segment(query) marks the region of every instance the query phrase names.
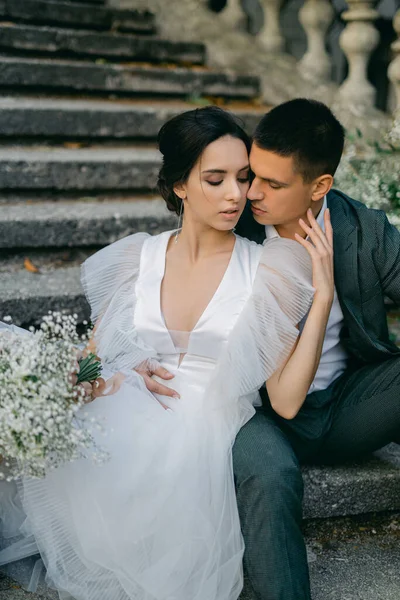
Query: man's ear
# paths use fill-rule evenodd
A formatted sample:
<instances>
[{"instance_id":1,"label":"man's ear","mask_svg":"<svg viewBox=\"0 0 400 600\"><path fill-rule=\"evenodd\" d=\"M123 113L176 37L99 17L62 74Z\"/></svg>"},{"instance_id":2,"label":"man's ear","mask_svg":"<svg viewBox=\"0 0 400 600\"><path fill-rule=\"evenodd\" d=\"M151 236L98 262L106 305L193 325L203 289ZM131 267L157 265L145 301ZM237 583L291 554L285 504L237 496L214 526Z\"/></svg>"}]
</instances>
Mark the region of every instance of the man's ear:
<instances>
[{"instance_id":1,"label":"man's ear","mask_svg":"<svg viewBox=\"0 0 400 600\"><path fill-rule=\"evenodd\" d=\"M333 176L328 174L324 174L315 180L313 185L312 198L311 196L312 201L319 201L329 192L332 187L334 181Z\"/></svg>"},{"instance_id":2,"label":"man's ear","mask_svg":"<svg viewBox=\"0 0 400 600\"><path fill-rule=\"evenodd\" d=\"M176 184L173 189L174 192L181 200L185 200L187 197L186 188L184 184L180 183L178 184Z\"/></svg>"}]
</instances>

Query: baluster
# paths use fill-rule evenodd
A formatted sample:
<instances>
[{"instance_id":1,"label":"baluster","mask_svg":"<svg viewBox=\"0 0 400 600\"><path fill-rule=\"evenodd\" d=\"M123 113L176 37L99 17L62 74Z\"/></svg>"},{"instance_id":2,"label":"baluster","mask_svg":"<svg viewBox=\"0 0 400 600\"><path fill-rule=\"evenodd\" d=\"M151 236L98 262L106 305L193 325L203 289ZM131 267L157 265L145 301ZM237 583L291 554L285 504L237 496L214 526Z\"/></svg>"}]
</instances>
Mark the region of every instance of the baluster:
<instances>
[{"instance_id":1,"label":"baluster","mask_svg":"<svg viewBox=\"0 0 400 600\"><path fill-rule=\"evenodd\" d=\"M270 52L278 52L284 50L285 41L281 31L280 20L280 10L284 0L262 0L262 4L264 12L264 24L257 36L264 49Z\"/></svg>"},{"instance_id":2,"label":"baluster","mask_svg":"<svg viewBox=\"0 0 400 600\"><path fill-rule=\"evenodd\" d=\"M232 29L237 29L242 24L244 17L244 12L240 0L227 0L227 4L221 14L225 21L229 24Z\"/></svg>"},{"instance_id":3,"label":"baluster","mask_svg":"<svg viewBox=\"0 0 400 600\"><path fill-rule=\"evenodd\" d=\"M329 0L306 0L299 12L299 19L307 35L307 51L299 62L298 68L303 77L318 82L323 82L330 79L332 66L331 60L325 48L325 35L333 19L334 14L334 10Z\"/></svg>"},{"instance_id":4,"label":"baluster","mask_svg":"<svg viewBox=\"0 0 400 600\"><path fill-rule=\"evenodd\" d=\"M388 76L394 87L395 93L396 104L395 109L395 115L400 118L400 8L396 13L393 20L393 26L398 38L391 46L394 53L394 58L390 64L388 70Z\"/></svg>"},{"instance_id":5,"label":"baluster","mask_svg":"<svg viewBox=\"0 0 400 600\"><path fill-rule=\"evenodd\" d=\"M339 89L339 99L347 104L358 106L373 107L375 101L376 91L367 78L367 68L370 56L379 43L379 34L373 23L379 15L375 8L376 0L348 0L349 9L342 15L347 24L340 37L339 43L345 54L349 65L349 71L348 76Z\"/></svg>"}]
</instances>

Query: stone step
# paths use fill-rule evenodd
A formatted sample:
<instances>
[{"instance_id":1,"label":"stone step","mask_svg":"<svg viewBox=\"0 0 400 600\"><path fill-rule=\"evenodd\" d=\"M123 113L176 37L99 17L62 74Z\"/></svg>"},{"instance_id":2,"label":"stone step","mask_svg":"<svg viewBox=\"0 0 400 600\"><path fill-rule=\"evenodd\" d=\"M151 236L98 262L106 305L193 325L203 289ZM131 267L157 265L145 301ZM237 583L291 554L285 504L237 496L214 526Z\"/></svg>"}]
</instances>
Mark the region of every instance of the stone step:
<instances>
[{"instance_id":1,"label":"stone step","mask_svg":"<svg viewBox=\"0 0 400 600\"><path fill-rule=\"evenodd\" d=\"M371 514L342 518L326 518L304 522L303 529L307 546L312 595L313 600L400 600L400 513L389 513ZM41 582L36 594L27 594L14 580L26 580L37 557L12 564L7 576L0 577L0 600L57 600L58 596L55 591L48 588ZM257 600L248 580L245 575L245 585L239 600Z\"/></svg>"},{"instance_id":2,"label":"stone step","mask_svg":"<svg viewBox=\"0 0 400 600\"><path fill-rule=\"evenodd\" d=\"M8 249L17 248L56 248L65 247L106 245L133 232L144 231L152 234L175 228L178 218L167 209L164 201L160 198L125 198L120 200L106 197L100 200L92 198L49 201L18 202L0 206L0 248Z\"/></svg>"},{"instance_id":3,"label":"stone step","mask_svg":"<svg viewBox=\"0 0 400 600\"><path fill-rule=\"evenodd\" d=\"M336 541L334 532L323 543L308 537L310 577L313 600L398 600L400 596L400 559L398 527L399 519L395 517L391 520L395 529L391 532L380 535L370 534L366 536L356 535L348 539ZM4 576L0 581L1 600L58 600L58 594L42 584L34 595L24 592L18 584L11 578ZM13 566L14 576L18 578L31 571L31 560L25 560ZM257 600L246 577L240 600Z\"/></svg>"},{"instance_id":4,"label":"stone step","mask_svg":"<svg viewBox=\"0 0 400 600\"><path fill-rule=\"evenodd\" d=\"M14 88L49 90L60 90L102 93L117 93L133 95L144 94L155 96L216 96L252 99L259 94L259 81L257 77L208 70L202 67L185 68L181 67L164 68L142 65L133 66L93 64L88 62L61 60L17 58L1 56L0 61L0 86L7 89Z\"/></svg>"},{"instance_id":5,"label":"stone step","mask_svg":"<svg viewBox=\"0 0 400 600\"><path fill-rule=\"evenodd\" d=\"M304 502L304 517L310 519L343 516L385 511L400 510L400 445L392 444L368 457L350 464L335 466L319 466L305 467L303 471L305 485Z\"/></svg>"},{"instance_id":6,"label":"stone step","mask_svg":"<svg viewBox=\"0 0 400 600\"><path fill-rule=\"evenodd\" d=\"M20 24L0 24L0 49L4 50L34 53L38 52L53 55L67 55L111 58L119 62L126 61L136 61L202 64L205 60L205 48L203 44L187 42L175 42L142 35L135 35L54 28Z\"/></svg>"},{"instance_id":7,"label":"stone step","mask_svg":"<svg viewBox=\"0 0 400 600\"><path fill-rule=\"evenodd\" d=\"M40 320L41 316L58 305L73 312L79 312L81 320L87 318L87 313L79 293L79 269L74 268L83 262L93 250L92 245L98 247L102 240L112 241L121 235L144 230L154 233L177 226L174 213L165 213L159 198L140 198L128 195L121 199L104 195L99 198L94 196L61 201L59 210L55 201L33 200L31 208L23 199L10 205L0 203L0 212L3 216L0 233L5 239L0 261L0 319L10 313L17 325ZM400 346L399 317L396 311L388 312L389 331ZM57 297L57 280L64 280L64 272L71 287ZM38 273L27 272L24 268L24 259L27 255L38 268ZM339 491L342 483L341 474L332 467L330 485L334 484L336 472L336 486ZM347 499L343 496L338 507L332 507L331 514L344 514L342 505L346 506ZM20 222L12 223L10 219L23 212L18 204L27 208ZM52 206L47 219L44 214L46 204ZM330 492L325 489L316 490L314 496ZM68 202L71 207L69 215L64 218ZM376 499L370 494L371 511ZM89 207L96 206L96 218ZM389 471L387 475L390 482L393 478L393 473ZM34 241L34 227L39 240ZM96 233L87 229L92 226L96 228ZM311 510L310 517L319 517ZM75 210L74 205L80 210L78 215ZM35 210L36 205L43 210ZM54 239L58 234L61 240ZM394 484L399 486L399 479ZM130 206L123 207L124 202ZM397 493L400 501L399 487ZM67 240L71 235L71 243ZM80 308L76 304L77 297ZM371 485L373 474L371 469ZM118 207L117 213L113 207Z\"/></svg>"},{"instance_id":8,"label":"stone step","mask_svg":"<svg viewBox=\"0 0 400 600\"><path fill-rule=\"evenodd\" d=\"M36 189L73 190L153 190L156 184L157 176L161 161L161 156L156 148L139 146L124 148L94 147L90 148L76 149L40 147L28 148L8 147L0 146L0 189L20 189L31 190Z\"/></svg>"},{"instance_id":9,"label":"stone step","mask_svg":"<svg viewBox=\"0 0 400 600\"><path fill-rule=\"evenodd\" d=\"M116 100L112 101L93 99L87 100L69 99L2 97L0 101L0 136L23 137L27 136L53 138L130 138L155 139L160 128L167 120L182 112L196 108L197 104L174 101L158 101L145 102ZM237 115L248 132L252 133L267 107L244 106L240 103L231 103L223 107Z\"/></svg>"},{"instance_id":10,"label":"stone step","mask_svg":"<svg viewBox=\"0 0 400 600\"><path fill-rule=\"evenodd\" d=\"M117 30L151 34L155 32L155 17L151 12L147 11L117 9L90 3L64 2L49 0L0 0L0 18L4 20L53 25L90 29Z\"/></svg>"},{"instance_id":11,"label":"stone step","mask_svg":"<svg viewBox=\"0 0 400 600\"><path fill-rule=\"evenodd\" d=\"M102 5L106 4L106 0L53 0L51 1L58 2L67 3L69 2L83 4L93 4Z\"/></svg>"},{"instance_id":12,"label":"stone step","mask_svg":"<svg viewBox=\"0 0 400 600\"><path fill-rule=\"evenodd\" d=\"M106 0L53 0L51 1L58 2L67 3L69 2L83 4L89 4L104 5L106 2Z\"/></svg>"},{"instance_id":13,"label":"stone step","mask_svg":"<svg viewBox=\"0 0 400 600\"><path fill-rule=\"evenodd\" d=\"M36 273L25 271L0 273L0 287L1 291L0 306L0 321L7 315L11 315L15 324L22 323L36 322L50 310L70 310L74 307L73 311L77 311L79 318L86 319L89 315L87 303L82 294L79 281L79 267L60 268L50 272Z\"/></svg>"},{"instance_id":14,"label":"stone step","mask_svg":"<svg viewBox=\"0 0 400 600\"><path fill-rule=\"evenodd\" d=\"M370 514L349 518L320 519L306 522L303 527L307 546L312 596L313 600L398 600L400 594L400 513L390 513ZM240 600L254 600L249 589L247 594Z\"/></svg>"},{"instance_id":15,"label":"stone step","mask_svg":"<svg viewBox=\"0 0 400 600\"><path fill-rule=\"evenodd\" d=\"M382 532L375 525L374 518L365 523L367 531L357 531L355 523L351 523L354 531L346 532L346 537L341 537L340 524L334 520L322 538L306 535L307 546L309 553L309 562L312 596L313 600L400 600L400 549L399 538L400 522L399 515L388 515L387 522ZM41 583L35 595L25 592L10 577L4 576L0 579L0 600L58 600L58 594ZM11 572L16 579L25 579L24 575L30 572L37 557L14 563ZM257 600L246 577L240 600Z\"/></svg>"}]
</instances>

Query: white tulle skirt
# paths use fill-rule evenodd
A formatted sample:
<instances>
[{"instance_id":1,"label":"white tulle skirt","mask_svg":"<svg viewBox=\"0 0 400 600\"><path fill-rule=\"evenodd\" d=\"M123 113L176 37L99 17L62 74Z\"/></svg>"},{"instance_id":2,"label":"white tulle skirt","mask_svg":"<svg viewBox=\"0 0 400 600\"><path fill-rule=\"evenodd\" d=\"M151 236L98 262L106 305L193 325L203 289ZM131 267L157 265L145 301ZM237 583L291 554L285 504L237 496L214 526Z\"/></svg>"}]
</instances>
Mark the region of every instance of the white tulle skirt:
<instances>
[{"instance_id":1,"label":"white tulle skirt","mask_svg":"<svg viewBox=\"0 0 400 600\"><path fill-rule=\"evenodd\" d=\"M97 399L86 407L92 417L101 422L106 432L97 434L97 443L109 452L110 460L98 466L89 459L67 464L40 480L24 480L21 484L20 499L27 517L22 529L25 541L34 539L46 567L48 582L60 592L60 597L89 600L237 600L242 587L242 564L243 544L238 517L231 462L232 433L220 412L206 410L200 393L193 387L181 392L182 397L173 410L165 410L145 389L125 382L114 395ZM21 526L21 506L6 499L7 494L3 491L3 522L8 521L10 530ZM0 563L18 559L18 543L0 552Z\"/></svg>"}]
</instances>

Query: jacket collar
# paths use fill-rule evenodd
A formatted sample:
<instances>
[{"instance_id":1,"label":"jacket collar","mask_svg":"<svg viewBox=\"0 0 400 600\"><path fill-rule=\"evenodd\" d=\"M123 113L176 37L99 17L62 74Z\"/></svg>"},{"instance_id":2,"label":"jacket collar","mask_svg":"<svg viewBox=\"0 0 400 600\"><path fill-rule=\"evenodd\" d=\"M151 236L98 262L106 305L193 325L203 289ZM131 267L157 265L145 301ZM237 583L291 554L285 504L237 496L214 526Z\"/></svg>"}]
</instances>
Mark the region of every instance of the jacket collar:
<instances>
[{"instance_id":1,"label":"jacket collar","mask_svg":"<svg viewBox=\"0 0 400 600\"><path fill-rule=\"evenodd\" d=\"M365 331L362 319L361 302L361 296L359 284L358 261L358 232L357 221L351 206L346 197L340 192L333 190L328 195L327 201L330 211L334 237L334 267L335 285L337 290L338 298L345 316L351 314L360 333Z\"/></svg>"}]
</instances>

